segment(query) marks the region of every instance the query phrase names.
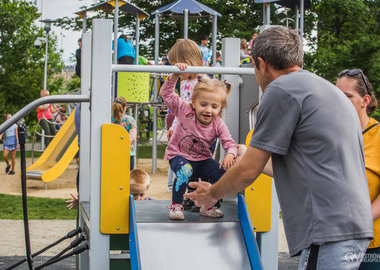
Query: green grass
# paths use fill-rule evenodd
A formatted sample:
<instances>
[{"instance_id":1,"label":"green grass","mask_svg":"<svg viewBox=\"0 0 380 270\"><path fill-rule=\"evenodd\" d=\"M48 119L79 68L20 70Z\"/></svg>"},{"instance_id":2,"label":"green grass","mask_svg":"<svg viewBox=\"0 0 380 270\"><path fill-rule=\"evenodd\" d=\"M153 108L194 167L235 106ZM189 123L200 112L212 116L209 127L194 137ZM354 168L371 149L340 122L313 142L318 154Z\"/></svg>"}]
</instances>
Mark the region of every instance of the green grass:
<instances>
[{"instance_id":1,"label":"green grass","mask_svg":"<svg viewBox=\"0 0 380 270\"><path fill-rule=\"evenodd\" d=\"M152 158L152 146L150 145L139 145L138 148L138 158ZM159 159L163 159L166 147L166 145L158 145L157 148L157 158Z\"/></svg>"},{"instance_id":2,"label":"green grass","mask_svg":"<svg viewBox=\"0 0 380 270\"><path fill-rule=\"evenodd\" d=\"M66 199L56 199L44 198L28 197L27 201L28 205L28 218L31 220L55 219L58 220L71 220L76 219L76 209L68 210L65 203ZM22 201L22 197L13 195L0 194L0 219L7 219L18 220L23 219Z\"/></svg>"},{"instance_id":3,"label":"green grass","mask_svg":"<svg viewBox=\"0 0 380 270\"><path fill-rule=\"evenodd\" d=\"M41 156L42 154L42 152L34 152L34 158L37 158ZM30 158L32 153L31 151L26 151L25 154L25 156ZM4 161L3 156L3 151L4 153L3 149L1 152L0 150L0 161ZM17 150L16 154L16 158L18 158L22 155L21 154L20 150ZM9 159L11 155L9 153L8 157Z\"/></svg>"}]
</instances>

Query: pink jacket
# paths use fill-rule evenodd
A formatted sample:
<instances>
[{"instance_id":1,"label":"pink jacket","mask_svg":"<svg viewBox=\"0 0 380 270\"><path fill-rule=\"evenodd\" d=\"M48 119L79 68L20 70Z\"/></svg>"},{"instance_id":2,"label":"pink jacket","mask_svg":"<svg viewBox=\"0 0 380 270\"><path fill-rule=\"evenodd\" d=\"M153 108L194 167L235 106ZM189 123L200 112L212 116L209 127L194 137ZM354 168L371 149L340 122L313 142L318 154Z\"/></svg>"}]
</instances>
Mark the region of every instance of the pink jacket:
<instances>
[{"instance_id":1,"label":"pink jacket","mask_svg":"<svg viewBox=\"0 0 380 270\"><path fill-rule=\"evenodd\" d=\"M178 124L167 146L164 159L169 160L179 155L190 161L199 161L212 158L212 155L210 149L218 137L227 153L231 153L237 156L238 148L237 144L232 138L225 123L220 117L216 117L209 125L202 125L197 119L194 111L190 106L190 104L182 100L174 92L176 81L170 81L168 78L163 85L160 92L163 99L168 107L178 119Z\"/></svg>"}]
</instances>

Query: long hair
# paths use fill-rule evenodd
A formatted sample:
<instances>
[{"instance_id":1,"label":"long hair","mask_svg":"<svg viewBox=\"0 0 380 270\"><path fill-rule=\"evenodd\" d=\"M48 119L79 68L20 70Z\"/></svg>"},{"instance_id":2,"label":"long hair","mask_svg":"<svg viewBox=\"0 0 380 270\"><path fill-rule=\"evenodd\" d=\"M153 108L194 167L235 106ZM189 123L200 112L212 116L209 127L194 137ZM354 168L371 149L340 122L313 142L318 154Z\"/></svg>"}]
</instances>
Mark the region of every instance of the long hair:
<instances>
[{"instance_id":1,"label":"long hair","mask_svg":"<svg viewBox=\"0 0 380 270\"><path fill-rule=\"evenodd\" d=\"M193 40L187 39L178 39L177 41L170 50L168 54L168 56L170 64L174 65L177 63L186 63L192 66L203 66L202 55L198 45Z\"/></svg>"},{"instance_id":2,"label":"long hair","mask_svg":"<svg viewBox=\"0 0 380 270\"><path fill-rule=\"evenodd\" d=\"M112 111L112 116L116 123L117 122L121 122L122 115L123 115L124 110L125 106L126 108L127 102L125 98L120 96L120 97L115 98L114 102L111 109Z\"/></svg>"}]
</instances>

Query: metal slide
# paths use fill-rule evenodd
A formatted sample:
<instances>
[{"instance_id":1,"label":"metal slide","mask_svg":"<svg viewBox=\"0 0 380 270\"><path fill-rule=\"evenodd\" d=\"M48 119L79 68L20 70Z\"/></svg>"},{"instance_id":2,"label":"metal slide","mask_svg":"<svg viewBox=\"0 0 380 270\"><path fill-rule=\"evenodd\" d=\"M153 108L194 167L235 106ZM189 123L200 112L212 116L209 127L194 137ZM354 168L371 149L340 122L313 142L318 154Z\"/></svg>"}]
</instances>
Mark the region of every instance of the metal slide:
<instances>
[{"instance_id":1,"label":"metal slide","mask_svg":"<svg viewBox=\"0 0 380 270\"><path fill-rule=\"evenodd\" d=\"M189 211L185 211L185 221L169 221L167 205L170 201L135 201L131 198L130 225L130 249L132 269L153 270L164 270L179 269L188 270L216 269L221 270L242 269L262 269L259 253L243 196L239 195L239 202L222 202L222 209L225 217L219 219L203 217L196 213Z\"/></svg>"},{"instance_id":2,"label":"metal slide","mask_svg":"<svg viewBox=\"0 0 380 270\"><path fill-rule=\"evenodd\" d=\"M64 172L72 160L79 149L78 146L78 140L74 121L75 111L74 110L61 128L38 160L32 165L27 169L26 175L27 179L41 180L46 183L56 179Z\"/></svg>"}]
</instances>

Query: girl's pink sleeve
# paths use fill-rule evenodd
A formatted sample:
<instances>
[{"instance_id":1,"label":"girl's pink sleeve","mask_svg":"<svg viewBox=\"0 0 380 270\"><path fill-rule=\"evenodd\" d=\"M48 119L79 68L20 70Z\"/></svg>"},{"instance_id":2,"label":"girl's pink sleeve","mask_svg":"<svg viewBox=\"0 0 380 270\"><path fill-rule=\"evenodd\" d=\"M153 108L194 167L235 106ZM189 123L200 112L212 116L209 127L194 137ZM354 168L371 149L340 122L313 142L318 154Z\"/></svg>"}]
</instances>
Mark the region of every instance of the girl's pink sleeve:
<instances>
[{"instance_id":1,"label":"girl's pink sleeve","mask_svg":"<svg viewBox=\"0 0 380 270\"><path fill-rule=\"evenodd\" d=\"M226 125L223 120L219 118L219 120L217 126L217 130L218 138L220 139L223 149L227 152L225 153L230 153L232 154L236 157L238 153L238 147L237 143L233 140L231 135Z\"/></svg>"},{"instance_id":2,"label":"girl's pink sleeve","mask_svg":"<svg viewBox=\"0 0 380 270\"><path fill-rule=\"evenodd\" d=\"M180 98L175 92L176 81L171 81L169 80L169 76L164 83L160 91L160 94L166 104L171 111L176 117L178 116L179 112L183 111L184 107L188 106L186 102L181 99Z\"/></svg>"}]
</instances>

